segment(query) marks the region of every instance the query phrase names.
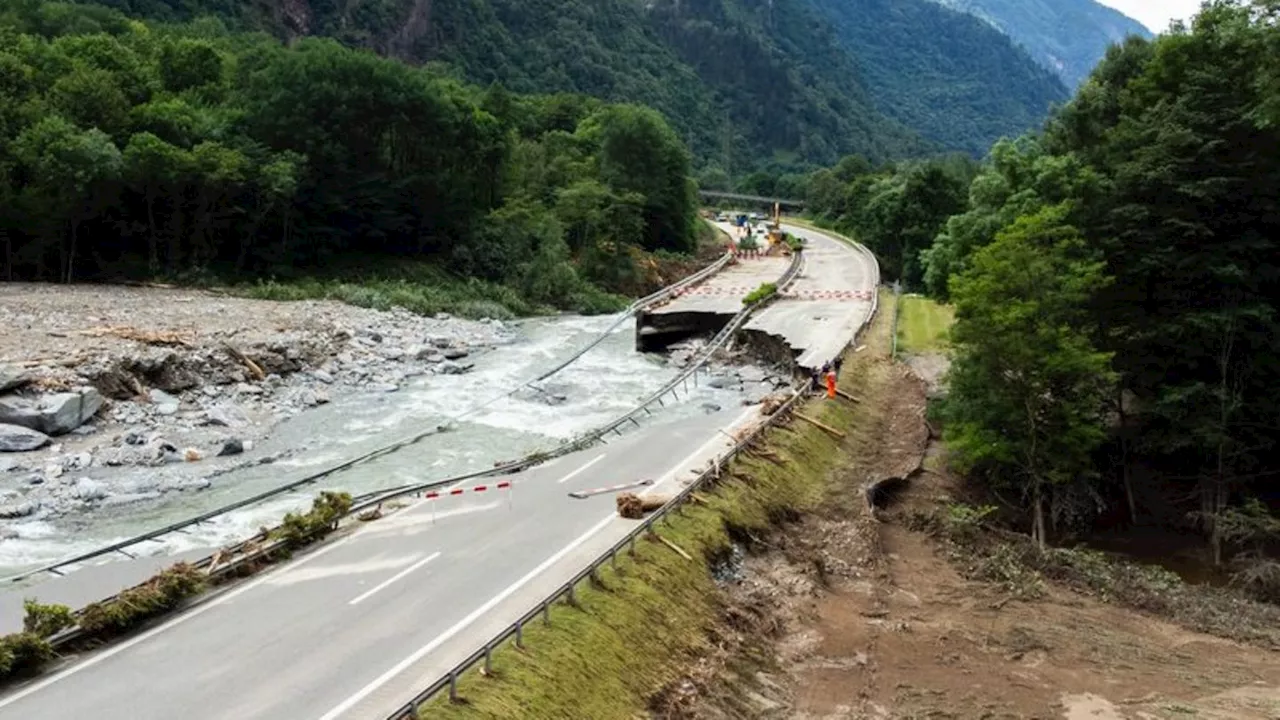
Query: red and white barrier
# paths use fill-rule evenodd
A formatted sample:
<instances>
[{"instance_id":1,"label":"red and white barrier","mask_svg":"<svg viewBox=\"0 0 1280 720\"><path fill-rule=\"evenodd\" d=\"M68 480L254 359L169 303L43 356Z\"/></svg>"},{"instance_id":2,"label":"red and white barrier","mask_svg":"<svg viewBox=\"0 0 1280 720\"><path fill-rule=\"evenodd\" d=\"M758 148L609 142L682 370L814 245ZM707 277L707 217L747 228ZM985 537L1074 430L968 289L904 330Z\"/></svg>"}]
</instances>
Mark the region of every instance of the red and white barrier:
<instances>
[{"instance_id":1,"label":"red and white barrier","mask_svg":"<svg viewBox=\"0 0 1280 720\"><path fill-rule=\"evenodd\" d=\"M469 492L478 492L495 491L503 489L510 489L513 484L509 481L502 481L494 484L484 485L477 485L470 488L453 488L442 491L429 491L422 494L421 497L427 500L433 500L441 497L456 496L463 495Z\"/></svg>"}]
</instances>

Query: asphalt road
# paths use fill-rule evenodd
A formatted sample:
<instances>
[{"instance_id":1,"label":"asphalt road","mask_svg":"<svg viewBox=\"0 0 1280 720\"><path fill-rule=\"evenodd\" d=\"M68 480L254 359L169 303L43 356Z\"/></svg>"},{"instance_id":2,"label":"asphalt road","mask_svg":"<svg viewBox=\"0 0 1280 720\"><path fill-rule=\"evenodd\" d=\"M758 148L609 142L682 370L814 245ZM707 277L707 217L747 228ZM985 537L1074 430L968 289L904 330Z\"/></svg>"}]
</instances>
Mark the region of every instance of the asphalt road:
<instances>
[{"instance_id":1,"label":"asphalt road","mask_svg":"<svg viewBox=\"0 0 1280 720\"><path fill-rule=\"evenodd\" d=\"M507 478L484 480L486 486L511 479L511 491L469 492L457 498L421 502L366 525L353 534L215 596L173 620L0 698L0 719L91 718L98 720L223 720L257 718L317 720L382 717L471 651L510 619L493 628L490 613L501 606L518 615L635 525L614 515L613 492L576 500L567 493L647 479L660 481L645 492L669 491L733 442L719 430L759 420L758 407L736 408L652 428Z\"/></svg>"},{"instance_id":2,"label":"asphalt road","mask_svg":"<svg viewBox=\"0 0 1280 720\"><path fill-rule=\"evenodd\" d=\"M466 482L462 488L483 484L491 489L434 501L421 501L365 525L284 565L213 595L180 616L0 696L0 720L33 720L92 717L96 720L244 720L260 718L275 720L378 720L408 700L571 577L636 525L615 515L613 491L575 500L568 492L654 479L641 494L670 494L732 445L731 431L761 420L758 407L724 409L707 415L638 430L607 445L562 458L514 476ZM788 338L811 362L829 359L852 339L870 307L853 302L804 296L841 287L874 291L874 265L848 247L814 233L804 275L794 287L796 298L779 300L752 323ZM505 479L514 485L508 492L492 488ZM788 231L809 237L811 231L788 226Z\"/></svg>"},{"instance_id":3,"label":"asphalt road","mask_svg":"<svg viewBox=\"0 0 1280 720\"><path fill-rule=\"evenodd\" d=\"M838 355L868 319L878 280L877 268L870 256L820 232L784 223L783 230L805 239L804 265L798 278L779 299L751 317L743 329L756 330L780 337L797 355L797 365L807 369L816 368Z\"/></svg>"},{"instance_id":4,"label":"asphalt road","mask_svg":"<svg viewBox=\"0 0 1280 720\"><path fill-rule=\"evenodd\" d=\"M665 304L650 310L649 314L659 315L663 314L692 312L734 315L742 309L742 299L764 283L777 282L789 267L790 259L782 257L759 257L755 258L741 258L706 281L697 285ZM738 228L722 223L714 224L735 239Z\"/></svg>"}]
</instances>

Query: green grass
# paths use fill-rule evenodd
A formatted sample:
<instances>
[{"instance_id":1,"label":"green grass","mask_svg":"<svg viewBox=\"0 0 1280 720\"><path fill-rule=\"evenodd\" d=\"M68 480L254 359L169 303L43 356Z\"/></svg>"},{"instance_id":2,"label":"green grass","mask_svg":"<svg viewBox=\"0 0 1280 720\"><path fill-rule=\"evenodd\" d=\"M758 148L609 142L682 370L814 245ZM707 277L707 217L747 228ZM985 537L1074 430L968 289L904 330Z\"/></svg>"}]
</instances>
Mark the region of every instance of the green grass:
<instances>
[{"instance_id":1,"label":"green grass","mask_svg":"<svg viewBox=\"0 0 1280 720\"><path fill-rule=\"evenodd\" d=\"M561 602L552 609L549 626L538 619L525 629L523 651L509 642L495 652L491 677L472 670L459 680L459 694L466 702L451 704L445 692L420 710L421 718L627 718L643 716L653 697L678 678L696 658L714 650L708 637L717 625L722 597L710 576L707 561L730 547L730 528L761 535L782 518L817 507L822 502L833 472L845 461L837 440L805 422L792 421L786 430L769 430L765 444L781 461L744 455L730 464L720 485L701 491L706 503L691 502L656 528L660 535L681 547L695 559L689 562L656 540L637 540L635 554L620 553L616 570L606 565L600 570L601 587L585 582L576 590L578 608ZM844 403L813 401L802 411L836 428L850 430L856 410Z\"/></svg>"},{"instance_id":2,"label":"green grass","mask_svg":"<svg viewBox=\"0 0 1280 720\"><path fill-rule=\"evenodd\" d=\"M901 352L913 353L938 352L945 350L949 346L948 333L954 318L953 308L922 297L902 297L898 324L898 347Z\"/></svg>"},{"instance_id":3,"label":"green grass","mask_svg":"<svg viewBox=\"0 0 1280 720\"><path fill-rule=\"evenodd\" d=\"M335 300L361 307L383 310L400 307L421 315L432 315L442 312L474 319L486 317L503 320L524 316L554 313L557 308L532 303L518 290L506 285L470 278L462 278L430 264L409 262L394 266L384 265L361 272L338 274L332 277L305 277L274 279L230 286L229 291L235 294L260 299L286 301L317 299ZM586 314L614 312L626 306L626 300L583 283L581 289L564 299L563 308Z\"/></svg>"}]
</instances>

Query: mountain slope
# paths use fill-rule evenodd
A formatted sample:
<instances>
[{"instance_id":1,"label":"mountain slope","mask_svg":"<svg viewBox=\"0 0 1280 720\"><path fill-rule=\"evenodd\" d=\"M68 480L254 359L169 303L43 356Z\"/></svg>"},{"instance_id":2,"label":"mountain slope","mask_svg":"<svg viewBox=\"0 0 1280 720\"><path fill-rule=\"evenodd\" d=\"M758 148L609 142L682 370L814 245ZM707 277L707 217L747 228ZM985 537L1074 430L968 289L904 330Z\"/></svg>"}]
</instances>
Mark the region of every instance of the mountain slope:
<instances>
[{"instance_id":1,"label":"mountain slope","mask_svg":"<svg viewBox=\"0 0 1280 720\"><path fill-rule=\"evenodd\" d=\"M1152 34L1145 26L1114 9L1092 0L935 0L940 3L974 15L990 23L1024 46L1038 62L1058 73L1069 88L1074 89L1090 74L1111 44L1120 42L1129 34L1151 39Z\"/></svg>"},{"instance_id":2,"label":"mountain slope","mask_svg":"<svg viewBox=\"0 0 1280 720\"><path fill-rule=\"evenodd\" d=\"M1069 93L1056 74L1037 64L1023 49L1014 45L1003 33L971 15L951 10L929 0L811 0L829 20L843 46L858 59L864 78L880 110L944 147L982 156L999 137L1018 135L1042 122L1053 103L1066 101Z\"/></svg>"},{"instance_id":3,"label":"mountain slope","mask_svg":"<svg viewBox=\"0 0 1280 720\"><path fill-rule=\"evenodd\" d=\"M469 80L482 83L497 82L519 92L581 92L608 100L643 103L662 111L687 141L701 165L718 164L736 175L771 160L791 165L828 164L851 152L882 160L931 151L932 146L878 110L861 83L856 67L807 0L494 0L367 0L342 4L331 0L258 0L240 4L229 0L96 0L139 15L178 19L209 13L242 27L263 29L285 39L320 34L411 62L445 61Z\"/></svg>"}]
</instances>

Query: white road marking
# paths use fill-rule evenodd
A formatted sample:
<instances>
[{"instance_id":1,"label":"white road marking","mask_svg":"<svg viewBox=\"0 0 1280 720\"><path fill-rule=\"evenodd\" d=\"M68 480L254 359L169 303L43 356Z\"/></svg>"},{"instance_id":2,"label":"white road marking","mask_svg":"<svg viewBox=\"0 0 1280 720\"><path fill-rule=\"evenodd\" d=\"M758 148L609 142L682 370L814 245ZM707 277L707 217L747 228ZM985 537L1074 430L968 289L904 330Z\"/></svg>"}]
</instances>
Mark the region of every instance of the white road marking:
<instances>
[{"instance_id":1,"label":"white road marking","mask_svg":"<svg viewBox=\"0 0 1280 720\"><path fill-rule=\"evenodd\" d=\"M335 720L379 688L460 632L544 571L590 538L614 519L613 513L550 557L527 574L505 589L424 646L387 671L324 715L320 720Z\"/></svg>"},{"instance_id":2,"label":"white road marking","mask_svg":"<svg viewBox=\"0 0 1280 720\"><path fill-rule=\"evenodd\" d=\"M232 590L129 640L98 653L60 672L33 684L0 700L0 708L6 707L65 678L96 665L155 636L192 619L235 598L268 581L281 572L289 572L327 554L349 542L356 535L350 535L274 571L270 571L238 588Z\"/></svg>"},{"instance_id":3,"label":"white road marking","mask_svg":"<svg viewBox=\"0 0 1280 720\"><path fill-rule=\"evenodd\" d=\"M422 647L401 661L322 716L319 720L335 720L354 707L374 692L459 633L585 542L618 518L612 511L598 523L529 572ZM664 478L672 477L683 467L694 460L714 444L724 441L717 435L671 468ZM750 408L735 420L735 424L747 413L754 412L757 408Z\"/></svg>"},{"instance_id":4,"label":"white road marking","mask_svg":"<svg viewBox=\"0 0 1280 720\"><path fill-rule=\"evenodd\" d=\"M437 551L431 555L422 559L349 602L349 605L355 605L387 587L440 556L441 552Z\"/></svg>"},{"instance_id":5,"label":"white road marking","mask_svg":"<svg viewBox=\"0 0 1280 720\"><path fill-rule=\"evenodd\" d=\"M583 465L577 469L557 481L560 485L561 484L579 475L604 458L607 454L601 454L601 455Z\"/></svg>"}]
</instances>

